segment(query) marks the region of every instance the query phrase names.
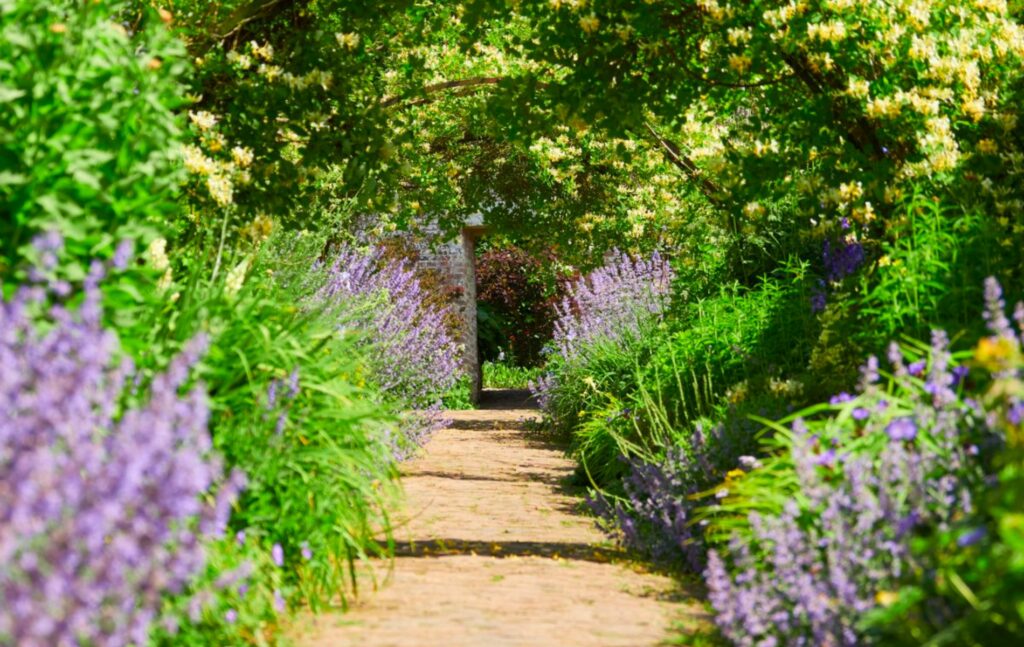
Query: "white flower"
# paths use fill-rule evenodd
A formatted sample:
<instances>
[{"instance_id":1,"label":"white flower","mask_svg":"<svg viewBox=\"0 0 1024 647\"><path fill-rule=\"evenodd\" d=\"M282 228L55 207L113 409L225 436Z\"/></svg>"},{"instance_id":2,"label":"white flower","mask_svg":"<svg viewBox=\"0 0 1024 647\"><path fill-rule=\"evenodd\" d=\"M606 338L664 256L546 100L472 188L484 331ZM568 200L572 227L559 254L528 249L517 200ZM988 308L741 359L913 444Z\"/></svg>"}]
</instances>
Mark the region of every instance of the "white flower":
<instances>
[{"instance_id":1,"label":"white flower","mask_svg":"<svg viewBox=\"0 0 1024 647\"><path fill-rule=\"evenodd\" d=\"M157 238L152 241L148 247L146 253L147 258L150 264L155 270L160 271L169 270L170 263L166 251L167 240L163 238Z\"/></svg>"},{"instance_id":2,"label":"white flower","mask_svg":"<svg viewBox=\"0 0 1024 647\"><path fill-rule=\"evenodd\" d=\"M232 203L233 199L233 185L231 181L223 175L214 174L207 177L207 187L212 198L221 206L226 206Z\"/></svg>"},{"instance_id":3,"label":"white flower","mask_svg":"<svg viewBox=\"0 0 1024 647\"><path fill-rule=\"evenodd\" d=\"M192 122L201 130L208 130L213 128L217 122L216 116L206 111L200 111L196 112L190 111L189 116Z\"/></svg>"},{"instance_id":4,"label":"white flower","mask_svg":"<svg viewBox=\"0 0 1024 647\"><path fill-rule=\"evenodd\" d=\"M194 145L186 145L183 149L183 158L185 167L190 173L202 175L208 175L214 172L216 168L215 162L204 154L200 148Z\"/></svg>"},{"instance_id":5,"label":"white flower","mask_svg":"<svg viewBox=\"0 0 1024 647\"><path fill-rule=\"evenodd\" d=\"M250 259L246 258L232 269L228 274L225 280L225 293L230 296L233 296L239 292L244 283L247 272L249 267Z\"/></svg>"},{"instance_id":6,"label":"white flower","mask_svg":"<svg viewBox=\"0 0 1024 647\"><path fill-rule=\"evenodd\" d=\"M173 281L172 270L168 267L164 273L158 281L156 287L161 292L165 292L171 285Z\"/></svg>"},{"instance_id":7,"label":"white flower","mask_svg":"<svg viewBox=\"0 0 1024 647\"><path fill-rule=\"evenodd\" d=\"M233 160L241 167L248 167L252 162L254 157L252 152L249 148L235 146L231 151Z\"/></svg>"},{"instance_id":8,"label":"white flower","mask_svg":"<svg viewBox=\"0 0 1024 647\"><path fill-rule=\"evenodd\" d=\"M352 50L359 46L360 38L358 33L336 33L335 36L339 45L349 50Z\"/></svg>"}]
</instances>

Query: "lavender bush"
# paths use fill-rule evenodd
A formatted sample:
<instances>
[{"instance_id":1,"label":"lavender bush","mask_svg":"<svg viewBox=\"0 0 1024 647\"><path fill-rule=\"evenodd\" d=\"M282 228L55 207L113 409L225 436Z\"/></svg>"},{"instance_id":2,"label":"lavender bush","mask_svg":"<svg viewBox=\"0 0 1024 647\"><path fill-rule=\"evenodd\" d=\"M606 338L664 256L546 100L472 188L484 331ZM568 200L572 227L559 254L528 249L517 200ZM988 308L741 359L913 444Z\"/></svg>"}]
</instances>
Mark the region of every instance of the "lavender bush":
<instances>
[{"instance_id":1,"label":"lavender bush","mask_svg":"<svg viewBox=\"0 0 1024 647\"><path fill-rule=\"evenodd\" d=\"M556 306L557 316L554 333L554 344L561 358L568 361L578 358L588 346L600 341L615 341L640 332L643 326L660 315L666 304L673 276L671 265L656 252L646 259L631 256L616 250L605 264L571 286L565 299Z\"/></svg>"},{"instance_id":2,"label":"lavender bush","mask_svg":"<svg viewBox=\"0 0 1024 647\"><path fill-rule=\"evenodd\" d=\"M766 467L721 486L727 510L751 509L746 523L733 526L727 551L711 551L706 576L719 627L737 645L852 645L864 641L863 622L865 614L896 597L893 592L902 583L937 566L911 550L911 540L926 529L942 532L975 513L975 493L986 488L990 452L1003 441L991 423L1003 416L958 393L968 369L954 364L945 332L935 331L925 357L908 364L899 346L890 346L891 379L881 382L878 362L873 357L863 368L859 393L834 396L825 417L815 416L823 407L809 409L777 434L782 454L766 461ZM993 336L987 344L1019 347L1020 340L1006 316L998 284L991 278L986 285L986 319ZM977 540L967 532L964 545ZM1024 308L1018 306L1019 320L1024 318Z\"/></svg>"},{"instance_id":3,"label":"lavender bush","mask_svg":"<svg viewBox=\"0 0 1024 647\"><path fill-rule=\"evenodd\" d=\"M658 319L668 303L668 299L674 274L670 264L656 252L646 259L634 257L616 250L604 265L569 286L567 296L556 306L557 316L554 328L552 367L548 374L530 383L530 387L545 413L553 415L554 408L552 400L559 388L559 374L567 366L584 363L589 350L605 344L618 345L638 335L645 327Z\"/></svg>"},{"instance_id":4,"label":"lavender bush","mask_svg":"<svg viewBox=\"0 0 1024 647\"><path fill-rule=\"evenodd\" d=\"M602 528L628 549L647 555L659 563L670 564L682 563L694 572L702 572L706 565L706 550L697 512L706 504L706 492L723 479L727 471L738 462L747 469L759 465L757 458L742 453L753 449L752 425L743 421L718 424L706 432L702 422L697 423L685 446L671 446L662 460L649 461L637 456L622 459L628 463L629 470L623 479L625 499L613 501L605 494L598 492L588 499L591 508L600 519Z\"/></svg>"},{"instance_id":5,"label":"lavender bush","mask_svg":"<svg viewBox=\"0 0 1024 647\"><path fill-rule=\"evenodd\" d=\"M23 286L8 300L0 300L0 502L0 642L24 647L81 644L112 645L145 644L164 594L180 591L204 566L203 540L222 534L233 496L242 484L238 473L211 499L209 493L221 477L221 466L211 454L207 428L208 412L203 389L197 385L184 395L178 395L205 344L198 338L161 373L153 377L146 395L138 386L140 379L128 361L119 361L116 335L103 328L99 286L103 266L94 263L84 285L84 297L77 309L58 303L72 294L71 286L61 282Z\"/></svg>"},{"instance_id":6,"label":"lavender bush","mask_svg":"<svg viewBox=\"0 0 1024 647\"><path fill-rule=\"evenodd\" d=\"M457 382L461 354L459 346L450 336L445 326L446 310L425 306L428 296L410 267L385 258L383 251L378 249L365 253L346 246L337 253L331 266L326 269L326 280L317 294L317 300L334 305L342 328L354 327L363 333L372 349L369 355L372 378L385 395L394 398L415 411L406 414L402 426L402 436L415 448L427 440L432 432L446 423L441 411L441 395ZM394 442L396 457L405 459L409 450L400 442Z\"/></svg>"}]
</instances>

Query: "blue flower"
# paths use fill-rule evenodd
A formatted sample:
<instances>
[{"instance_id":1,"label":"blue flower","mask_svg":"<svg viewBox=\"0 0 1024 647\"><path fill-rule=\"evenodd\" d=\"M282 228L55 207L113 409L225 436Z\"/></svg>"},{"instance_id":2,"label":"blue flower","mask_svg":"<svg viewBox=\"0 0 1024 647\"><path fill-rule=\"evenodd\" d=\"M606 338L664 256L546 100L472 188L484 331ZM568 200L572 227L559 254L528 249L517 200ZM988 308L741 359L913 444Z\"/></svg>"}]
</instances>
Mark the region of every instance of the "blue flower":
<instances>
[{"instance_id":1,"label":"blue flower","mask_svg":"<svg viewBox=\"0 0 1024 647\"><path fill-rule=\"evenodd\" d=\"M968 367L964 366L957 366L952 369L953 381L952 386L956 386L960 384L964 379L968 375L969 371Z\"/></svg>"},{"instance_id":2,"label":"blue flower","mask_svg":"<svg viewBox=\"0 0 1024 647\"><path fill-rule=\"evenodd\" d=\"M913 419L908 417L894 419L887 427L886 431L892 441L910 441L917 437L917 426Z\"/></svg>"},{"instance_id":3,"label":"blue flower","mask_svg":"<svg viewBox=\"0 0 1024 647\"><path fill-rule=\"evenodd\" d=\"M851 401L853 398L850 394L844 391L830 398L829 403L833 405L837 405L843 403Z\"/></svg>"},{"instance_id":4,"label":"blue flower","mask_svg":"<svg viewBox=\"0 0 1024 647\"><path fill-rule=\"evenodd\" d=\"M967 547L975 544L985 537L987 533L985 526L980 526L969 531L963 534L956 540L959 547Z\"/></svg>"}]
</instances>

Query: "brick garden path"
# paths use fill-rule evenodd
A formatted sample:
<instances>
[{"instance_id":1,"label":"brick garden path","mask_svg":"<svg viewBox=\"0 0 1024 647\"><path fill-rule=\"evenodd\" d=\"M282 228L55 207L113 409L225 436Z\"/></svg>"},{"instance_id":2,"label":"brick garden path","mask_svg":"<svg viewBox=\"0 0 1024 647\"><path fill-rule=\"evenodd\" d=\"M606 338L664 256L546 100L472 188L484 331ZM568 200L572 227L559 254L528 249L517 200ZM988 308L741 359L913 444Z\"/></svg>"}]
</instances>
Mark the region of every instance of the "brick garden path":
<instances>
[{"instance_id":1,"label":"brick garden path","mask_svg":"<svg viewBox=\"0 0 1024 647\"><path fill-rule=\"evenodd\" d=\"M481 410L452 412L453 426L434 435L422 456L407 463L402 471L407 503L396 531L398 546L394 569L376 591L364 591L347 614L323 615L294 638L300 647L547 646L612 646L639 647L658 644L670 637L673 624L693 625L703 620L701 610L667 577L644 572L627 564L594 527L591 519L578 513L581 498L562 484L574 467L561 451L526 431L523 419L537 415L527 407L523 392L487 392Z\"/></svg>"}]
</instances>

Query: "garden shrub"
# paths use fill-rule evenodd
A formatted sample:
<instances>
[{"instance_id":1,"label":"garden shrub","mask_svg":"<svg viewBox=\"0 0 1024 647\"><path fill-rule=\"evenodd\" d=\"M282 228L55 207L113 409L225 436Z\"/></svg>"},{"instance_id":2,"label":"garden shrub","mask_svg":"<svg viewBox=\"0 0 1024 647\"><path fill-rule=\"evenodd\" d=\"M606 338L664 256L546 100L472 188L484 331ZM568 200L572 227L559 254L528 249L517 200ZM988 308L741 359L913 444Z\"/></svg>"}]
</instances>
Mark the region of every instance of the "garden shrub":
<instances>
[{"instance_id":1,"label":"garden shrub","mask_svg":"<svg viewBox=\"0 0 1024 647\"><path fill-rule=\"evenodd\" d=\"M667 306L672 276L671 266L656 253L648 259L640 259L618 252L603 266L572 284L559 306L551 354L545 374L530 383L530 387L544 412L546 421L553 431L571 440L572 450L591 480L605 482L618 476L623 469L618 459L623 452L617 437L610 434L601 421L609 421L620 415L623 407L616 395L628 390L622 386L633 379L637 349L646 343L645 336L653 334L663 310Z\"/></svg>"},{"instance_id":2,"label":"garden shrub","mask_svg":"<svg viewBox=\"0 0 1024 647\"><path fill-rule=\"evenodd\" d=\"M253 644L260 645L287 644L282 635L287 626L288 598L301 602L295 595L288 596L290 586L286 581L287 571L274 561L274 548L249 532L239 531L205 543L206 567L191 582L186 590L177 595L164 597L160 623L151 631L150 644L212 647Z\"/></svg>"},{"instance_id":3,"label":"garden shrub","mask_svg":"<svg viewBox=\"0 0 1024 647\"><path fill-rule=\"evenodd\" d=\"M368 358L370 375L375 384L385 395L409 410L403 416L401 428L403 437L394 439L395 457L404 458L425 442L434 431L447 423L442 414L442 396L456 385L462 352L449 334L446 324L447 310L432 306L413 269L400 261L387 261L379 248L364 253L352 248L343 248L334 253L331 266L324 269L323 284L314 298L325 305L327 312L339 317L341 331L351 327L362 331L370 348Z\"/></svg>"},{"instance_id":4,"label":"garden shrub","mask_svg":"<svg viewBox=\"0 0 1024 647\"><path fill-rule=\"evenodd\" d=\"M985 635L1020 639L1022 625L1019 609L1005 616L985 611L1007 600L982 603L944 559L940 546L968 549L988 534L994 510L983 504L993 483L1016 478L1013 468L1003 473L998 465L1012 465L1013 440L1023 407L1014 386L1019 378L1019 336L1004 314L999 286L991 278L986 289L986 318L990 331L974 353L971 371L954 361L945 332L934 331L930 348L890 348L891 373L883 376L874 357L864 366L857 394L840 393L829 402L789 416L790 428L777 426L762 465L730 475L718 488L721 502L710 514L719 548L710 555L707 577L720 628L736 644L758 644L764 640L826 644L853 644L903 632L924 639L960 616L973 615L971 626ZM914 627L872 627L865 619L872 612L896 604L919 607ZM922 592L935 586L937 571L953 579L951 585L937 584L942 594L925 600ZM1015 541L1012 527L1008 535L992 528L994 542ZM1006 555L1012 544L991 553ZM998 584L984 592L1002 592Z\"/></svg>"},{"instance_id":5,"label":"garden shrub","mask_svg":"<svg viewBox=\"0 0 1024 647\"><path fill-rule=\"evenodd\" d=\"M304 603L318 609L351 592L350 565L381 551L376 539L389 535L388 509L396 494L389 437L398 418L388 410L386 401L367 381L369 371L361 348L361 335L339 334L337 314L307 301L316 283L292 282L308 276L314 257L301 255L319 245L292 248L295 273L288 265L274 265L279 250L269 243L249 257L224 259L230 270L211 279L209 266L196 260L203 257L193 249L193 265L177 273L174 283L164 291L146 317L140 317L122 333L135 338L141 351L138 362L156 371L190 336L201 330L209 339L209 350L196 372L208 387L213 442L229 465L244 470L249 483L230 519L232 532L244 532L249 539L232 554L235 545L229 542L218 545L218 558L225 563L245 561L240 556L260 552L265 557L253 562L249 585L254 592L271 590L271 606L266 605L267 596L244 596L235 601L246 606L224 608L225 592L203 593L202 581L190 588L188 598L198 596L208 603L193 613L186 599L178 604L189 611L178 620L184 635L194 635L202 625L214 633L254 630L248 623L214 629L211 609L236 612L236 622L264 623L264 633L273 633L275 607ZM266 571L274 545L280 554L272 574Z\"/></svg>"},{"instance_id":6,"label":"garden shrub","mask_svg":"<svg viewBox=\"0 0 1024 647\"><path fill-rule=\"evenodd\" d=\"M176 189L182 177L177 157L183 129L175 110L183 105L181 80L186 68L183 45L170 35L151 7L132 17L131 31L123 25L129 3L116 0L96 2L4 0L0 3L0 276L6 284L24 256L32 254L31 239L41 231L58 231L66 243L61 253L67 260L60 270L79 280L93 257L110 258L123 238L136 238L147 244L178 210Z\"/></svg>"},{"instance_id":7,"label":"garden shrub","mask_svg":"<svg viewBox=\"0 0 1024 647\"><path fill-rule=\"evenodd\" d=\"M552 338L557 304L564 296L564 289L570 278L560 271L555 254L532 255L516 246L492 246L477 255L476 263L477 298L480 315L480 351L482 360L497 360L500 354L513 365L527 367L537 366L542 360L541 351Z\"/></svg>"},{"instance_id":8,"label":"garden shrub","mask_svg":"<svg viewBox=\"0 0 1024 647\"><path fill-rule=\"evenodd\" d=\"M23 285L10 300L0 300L0 494L6 503L0 517L0 640L24 646L64 644L143 644L161 611L161 595L180 592L207 565L204 544L222 535L232 502L245 478L235 470L224 485L222 464L213 451L207 429L210 413L205 388L195 384L182 396L206 344L202 335L193 338L164 370L145 380L121 354L115 333L103 327L99 285L106 268L95 261L83 281L77 307L60 304L73 287L53 276L60 237L49 233L36 245L54 261L34 270L45 282Z\"/></svg>"},{"instance_id":9,"label":"garden shrub","mask_svg":"<svg viewBox=\"0 0 1024 647\"><path fill-rule=\"evenodd\" d=\"M484 361L481 367L483 387L495 389L527 389L530 381L536 379L543 374L544 368L540 366L529 368L523 367L509 361L507 357L500 354L495 361Z\"/></svg>"}]
</instances>

